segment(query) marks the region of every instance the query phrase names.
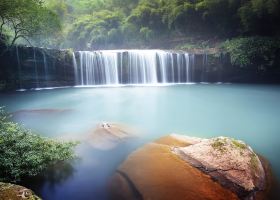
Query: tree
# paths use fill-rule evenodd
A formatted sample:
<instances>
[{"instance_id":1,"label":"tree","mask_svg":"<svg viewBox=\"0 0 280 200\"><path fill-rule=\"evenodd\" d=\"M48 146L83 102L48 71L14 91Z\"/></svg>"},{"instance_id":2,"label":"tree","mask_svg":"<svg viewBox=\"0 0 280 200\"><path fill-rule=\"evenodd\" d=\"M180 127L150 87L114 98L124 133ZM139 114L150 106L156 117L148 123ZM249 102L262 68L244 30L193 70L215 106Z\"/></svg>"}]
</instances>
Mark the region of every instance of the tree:
<instances>
[{"instance_id":1,"label":"tree","mask_svg":"<svg viewBox=\"0 0 280 200\"><path fill-rule=\"evenodd\" d=\"M37 36L42 35L46 37L50 34L53 34L57 32L61 29L60 22L56 14L44 7L41 0L1 0L0 5L0 17L2 21L0 31L2 36L4 33L4 29L11 37L10 46L14 45L17 40L21 38L25 40L30 44L30 39L34 38Z\"/></svg>"},{"instance_id":2,"label":"tree","mask_svg":"<svg viewBox=\"0 0 280 200\"><path fill-rule=\"evenodd\" d=\"M277 58L279 58L280 42L280 38L267 37L263 37L257 36L259 37L248 37L236 38L225 42L223 45L226 51L230 53L231 59L232 64L236 66L245 67L250 67L259 71L264 71L270 68L279 67L277 62Z\"/></svg>"},{"instance_id":3,"label":"tree","mask_svg":"<svg viewBox=\"0 0 280 200\"><path fill-rule=\"evenodd\" d=\"M238 14L240 18L242 30L242 32L252 34L256 33L264 35L270 35L276 32L280 33L279 32L280 28L279 29L280 11L280 4L279 0L247 0L246 2L242 4L238 11Z\"/></svg>"},{"instance_id":4,"label":"tree","mask_svg":"<svg viewBox=\"0 0 280 200\"><path fill-rule=\"evenodd\" d=\"M101 10L98 12L96 12L91 15L83 15L78 18L74 23L71 30L70 29L69 39L75 41L75 47L78 48L97 47L100 45L105 45L109 42L114 44L115 43L121 43L122 39L120 32L121 32L121 25L123 22L124 16L118 11Z\"/></svg>"},{"instance_id":5,"label":"tree","mask_svg":"<svg viewBox=\"0 0 280 200\"><path fill-rule=\"evenodd\" d=\"M162 19L163 12L160 0L141 0L138 5L131 13L127 20L128 22L133 23L139 26L139 28L144 27L146 27L154 30L161 31L166 29L166 27L163 22Z\"/></svg>"},{"instance_id":6,"label":"tree","mask_svg":"<svg viewBox=\"0 0 280 200\"><path fill-rule=\"evenodd\" d=\"M238 30L239 26L239 21L237 13L238 9L239 8L241 4L241 0L203 0L196 4L196 10L200 15L200 19L201 17L204 22L204 24L207 28L209 32L210 31L216 32L221 35L225 35L228 36L236 34Z\"/></svg>"}]
</instances>

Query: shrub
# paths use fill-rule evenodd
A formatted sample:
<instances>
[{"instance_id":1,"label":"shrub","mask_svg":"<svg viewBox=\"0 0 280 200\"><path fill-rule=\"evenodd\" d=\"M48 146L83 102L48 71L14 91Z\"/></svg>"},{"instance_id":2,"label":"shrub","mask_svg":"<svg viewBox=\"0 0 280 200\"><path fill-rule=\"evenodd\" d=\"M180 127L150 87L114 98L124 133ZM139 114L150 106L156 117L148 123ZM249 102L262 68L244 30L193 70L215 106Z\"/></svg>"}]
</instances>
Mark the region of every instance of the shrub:
<instances>
[{"instance_id":1,"label":"shrub","mask_svg":"<svg viewBox=\"0 0 280 200\"><path fill-rule=\"evenodd\" d=\"M276 62L280 49L280 38L256 37L246 37L244 38L240 38L234 39L227 41L223 44L223 48L230 53L231 59L232 64L242 67L248 67L252 66L263 69L270 67L276 66Z\"/></svg>"},{"instance_id":2,"label":"shrub","mask_svg":"<svg viewBox=\"0 0 280 200\"><path fill-rule=\"evenodd\" d=\"M23 177L27 177L34 176L45 170L48 166L57 162L72 159L75 157L74 152L74 147L78 144L75 142L62 142L50 139L48 139L32 133L31 131L22 127L18 124L10 121L8 116L2 108L0 108L0 181L9 182L15 182L20 181Z\"/></svg>"}]
</instances>

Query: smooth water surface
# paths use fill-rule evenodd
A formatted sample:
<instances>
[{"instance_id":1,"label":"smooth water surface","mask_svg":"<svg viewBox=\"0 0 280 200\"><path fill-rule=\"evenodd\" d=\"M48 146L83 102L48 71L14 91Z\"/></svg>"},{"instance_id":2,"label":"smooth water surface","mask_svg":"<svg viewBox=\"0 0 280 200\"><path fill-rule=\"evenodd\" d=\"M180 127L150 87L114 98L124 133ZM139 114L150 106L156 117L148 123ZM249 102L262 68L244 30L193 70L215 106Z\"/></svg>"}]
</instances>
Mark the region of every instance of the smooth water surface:
<instances>
[{"instance_id":1,"label":"smooth water surface","mask_svg":"<svg viewBox=\"0 0 280 200\"><path fill-rule=\"evenodd\" d=\"M251 146L259 153L268 158L279 180L280 174L280 142L279 138L280 128L280 86L209 84L211 85L199 84L195 85L182 85L166 87L137 87L103 88L73 88L49 90L19 92L0 95L0 105L4 105L9 112L17 112L13 119L45 136L77 139L82 138L99 123L105 121L126 124L139 130L139 141L125 144L111 151L103 151L94 149L85 142L76 149L80 159L67 167L69 173L58 180L44 182L35 189L44 199L108 199L107 183L116 168L125 158L129 152L143 143L171 133L185 134L190 136L203 137L227 136L243 140ZM52 110L50 112L38 112L42 109ZM55 112L55 109L60 109L60 112ZM31 113L30 110L38 110Z\"/></svg>"}]
</instances>

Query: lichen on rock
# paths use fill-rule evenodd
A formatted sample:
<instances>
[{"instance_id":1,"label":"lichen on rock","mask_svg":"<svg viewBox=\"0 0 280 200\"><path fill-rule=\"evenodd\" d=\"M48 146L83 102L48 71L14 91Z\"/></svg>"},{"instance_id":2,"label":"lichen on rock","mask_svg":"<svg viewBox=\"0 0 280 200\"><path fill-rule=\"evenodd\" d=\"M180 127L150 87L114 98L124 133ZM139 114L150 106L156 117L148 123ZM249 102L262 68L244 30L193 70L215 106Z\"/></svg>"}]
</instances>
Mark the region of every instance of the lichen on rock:
<instances>
[{"instance_id":1,"label":"lichen on rock","mask_svg":"<svg viewBox=\"0 0 280 200\"><path fill-rule=\"evenodd\" d=\"M3 200L40 200L42 199L35 195L33 191L22 186L9 183L4 183L0 182L0 199Z\"/></svg>"},{"instance_id":2,"label":"lichen on rock","mask_svg":"<svg viewBox=\"0 0 280 200\"><path fill-rule=\"evenodd\" d=\"M265 184L265 172L261 162L258 157L252 149L252 148L245 144L244 142L230 138L224 137L219 137L206 140L196 144L184 147L173 148L173 152L191 164L195 167L200 169L222 184L235 192L241 197L250 196L256 191L264 190Z\"/></svg>"}]
</instances>

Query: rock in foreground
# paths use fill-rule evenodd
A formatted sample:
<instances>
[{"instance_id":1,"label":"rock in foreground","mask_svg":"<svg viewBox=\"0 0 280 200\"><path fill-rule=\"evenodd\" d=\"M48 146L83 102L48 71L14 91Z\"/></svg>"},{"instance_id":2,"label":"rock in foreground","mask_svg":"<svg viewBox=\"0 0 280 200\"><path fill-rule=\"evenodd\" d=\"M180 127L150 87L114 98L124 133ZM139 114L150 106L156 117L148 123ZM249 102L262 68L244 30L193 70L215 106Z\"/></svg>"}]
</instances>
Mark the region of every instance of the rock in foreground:
<instances>
[{"instance_id":1,"label":"rock in foreground","mask_svg":"<svg viewBox=\"0 0 280 200\"><path fill-rule=\"evenodd\" d=\"M34 194L34 192L22 186L12 184L8 183L4 183L0 182L0 199L3 200L41 200L39 197Z\"/></svg>"},{"instance_id":2,"label":"rock in foreground","mask_svg":"<svg viewBox=\"0 0 280 200\"><path fill-rule=\"evenodd\" d=\"M254 197L256 191L263 191L265 188L265 172L260 160L250 147L245 144L244 142L224 137L217 137L219 138L208 139L196 144L185 147L176 147L172 150L181 158L197 168L208 174L224 186L232 190L241 198L248 198Z\"/></svg>"},{"instance_id":3,"label":"rock in foreground","mask_svg":"<svg viewBox=\"0 0 280 200\"><path fill-rule=\"evenodd\" d=\"M210 200L261 199L265 199L257 193L265 189L265 171L257 155L253 152L251 148L242 142L222 137L221 138L207 139L194 138L176 135L170 135L148 144L129 155L126 161L120 166L111 183L111 187L113 199L134 199L169 200L176 199L199 200L206 199Z\"/></svg>"}]
</instances>

